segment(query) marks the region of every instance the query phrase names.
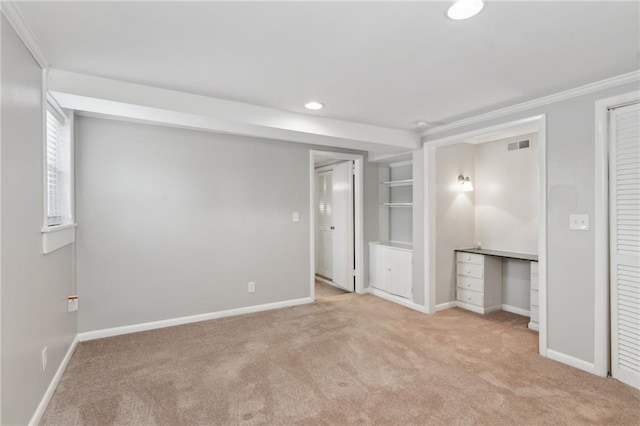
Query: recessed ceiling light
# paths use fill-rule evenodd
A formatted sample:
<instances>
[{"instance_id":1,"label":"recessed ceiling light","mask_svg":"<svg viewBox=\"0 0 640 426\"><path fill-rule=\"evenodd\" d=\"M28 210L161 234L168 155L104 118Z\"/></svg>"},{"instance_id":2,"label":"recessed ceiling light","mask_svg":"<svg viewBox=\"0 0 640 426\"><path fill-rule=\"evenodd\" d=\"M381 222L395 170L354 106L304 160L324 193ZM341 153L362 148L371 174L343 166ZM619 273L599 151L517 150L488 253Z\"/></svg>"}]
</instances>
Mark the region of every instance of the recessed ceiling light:
<instances>
[{"instance_id":1,"label":"recessed ceiling light","mask_svg":"<svg viewBox=\"0 0 640 426\"><path fill-rule=\"evenodd\" d=\"M416 128L420 129L424 129L428 127L429 127L430 123L427 121L417 121L415 124Z\"/></svg>"},{"instance_id":2,"label":"recessed ceiling light","mask_svg":"<svg viewBox=\"0 0 640 426\"><path fill-rule=\"evenodd\" d=\"M319 102L313 101L312 101L305 104L305 108L311 110L319 110L323 108L324 108L324 104Z\"/></svg>"},{"instance_id":3,"label":"recessed ceiling light","mask_svg":"<svg viewBox=\"0 0 640 426\"><path fill-rule=\"evenodd\" d=\"M462 20L470 18L481 12L484 6L484 0L458 0L447 10L447 15L450 19L455 20Z\"/></svg>"}]
</instances>

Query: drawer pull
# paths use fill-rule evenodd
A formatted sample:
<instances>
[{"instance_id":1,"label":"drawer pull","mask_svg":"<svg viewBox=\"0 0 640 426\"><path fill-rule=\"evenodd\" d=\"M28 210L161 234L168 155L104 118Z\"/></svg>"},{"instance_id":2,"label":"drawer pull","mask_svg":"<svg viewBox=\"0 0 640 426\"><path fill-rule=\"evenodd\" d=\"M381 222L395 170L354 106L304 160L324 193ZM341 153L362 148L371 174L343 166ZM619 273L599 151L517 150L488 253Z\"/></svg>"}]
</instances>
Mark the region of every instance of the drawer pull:
<instances>
[{"instance_id":1,"label":"drawer pull","mask_svg":"<svg viewBox=\"0 0 640 426\"><path fill-rule=\"evenodd\" d=\"M467 300L471 300L472 297L471 296L467 296Z\"/></svg>"},{"instance_id":2,"label":"drawer pull","mask_svg":"<svg viewBox=\"0 0 640 426\"><path fill-rule=\"evenodd\" d=\"M471 283L467 282L469 283L466 283L466 286L469 287L471 286Z\"/></svg>"},{"instance_id":3,"label":"drawer pull","mask_svg":"<svg viewBox=\"0 0 640 426\"><path fill-rule=\"evenodd\" d=\"M469 268L467 271L467 274L470 274L471 272L471 271Z\"/></svg>"},{"instance_id":4,"label":"drawer pull","mask_svg":"<svg viewBox=\"0 0 640 426\"><path fill-rule=\"evenodd\" d=\"M469 262L471 260L471 256L468 256L467 259Z\"/></svg>"},{"instance_id":5,"label":"drawer pull","mask_svg":"<svg viewBox=\"0 0 640 426\"><path fill-rule=\"evenodd\" d=\"M388 266L387 271L391 271L391 267L389 267Z\"/></svg>"}]
</instances>

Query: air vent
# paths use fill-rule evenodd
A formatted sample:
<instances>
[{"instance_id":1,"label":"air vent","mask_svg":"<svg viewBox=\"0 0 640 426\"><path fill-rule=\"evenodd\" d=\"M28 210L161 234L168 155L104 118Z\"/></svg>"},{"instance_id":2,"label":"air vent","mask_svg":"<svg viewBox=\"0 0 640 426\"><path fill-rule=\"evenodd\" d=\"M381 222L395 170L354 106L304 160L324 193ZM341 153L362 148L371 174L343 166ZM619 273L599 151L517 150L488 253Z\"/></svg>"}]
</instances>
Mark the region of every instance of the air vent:
<instances>
[{"instance_id":1,"label":"air vent","mask_svg":"<svg viewBox=\"0 0 640 426\"><path fill-rule=\"evenodd\" d=\"M530 147L530 141L528 140L524 140L522 141L509 143L508 146L508 151L512 151L521 149L525 149Z\"/></svg>"}]
</instances>

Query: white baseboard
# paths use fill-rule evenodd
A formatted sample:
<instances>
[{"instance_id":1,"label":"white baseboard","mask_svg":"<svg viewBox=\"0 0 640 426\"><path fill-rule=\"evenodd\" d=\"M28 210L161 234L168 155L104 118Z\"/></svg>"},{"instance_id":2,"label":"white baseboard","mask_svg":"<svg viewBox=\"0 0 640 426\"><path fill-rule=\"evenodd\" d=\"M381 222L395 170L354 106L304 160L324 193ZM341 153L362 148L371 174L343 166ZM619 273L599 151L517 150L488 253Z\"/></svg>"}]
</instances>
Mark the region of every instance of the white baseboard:
<instances>
[{"instance_id":1,"label":"white baseboard","mask_svg":"<svg viewBox=\"0 0 640 426\"><path fill-rule=\"evenodd\" d=\"M408 299L398 296L389 293L385 291L370 287L366 289L366 292L373 295L384 299L401 305L417 311L423 313L427 313L425 307L417 304Z\"/></svg>"},{"instance_id":2,"label":"white baseboard","mask_svg":"<svg viewBox=\"0 0 640 426\"><path fill-rule=\"evenodd\" d=\"M509 305L503 304L502 303L501 308L504 312L505 311L523 316L530 317L530 310L524 309Z\"/></svg>"},{"instance_id":3,"label":"white baseboard","mask_svg":"<svg viewBox=\"0 0 640 426\"><path fill-rule=\"evenodd\" d=\"M539 323L531 321L528 324L528 328L535 331L539 331Z\"/></svg>"},{"instance_id":4,"label":"white baseboard","mask_svg":"<svg viewBox=\"0 0 640 426\"><path fill-rule=\"evenodd\" d=\"M594 364L574 357L566 354L555 351L551 349L547 349L547 357L553 360L570 366L584 371L593 374L598 375Z\"/></svg>"},{"instance_id":5,"label":"white baseboard","mask_svg":"<svg viewBox=\"0 0 640 426\"><path fill-rule=\"evenodd\" d=\"M457 307L457 302L455 301L451 301L453 302L447 302L439 304L435 306L435 311L437 312L448 309L452 308Z\"/></svg>"},{"instance_id":6,"label":"white baseboard","mask_svg":"<svg viewBox=\"0 0 640 426\"><path fill-rule=\"evenodd\" d=\"M60 364L51 382L39 404L29 423L29 426L37 426L40 422L59 383L76 348L79 341L78 336L76 335Z\"/></svg>"},{"instance_id":7,"label":"white baseboard","mask_svg":"<svg viewBox=\"0 0 640 426\"><path fill-rule=\"evenodd\" d=\"M232 316L259 312L311 303L314 303L311 297L295 299L284 301L252 306L201 314L156 321L136 324L92 331L84 332L78 334L79 341L81 342L150 330L174 326Z\"/></svg>"}]
</instances>

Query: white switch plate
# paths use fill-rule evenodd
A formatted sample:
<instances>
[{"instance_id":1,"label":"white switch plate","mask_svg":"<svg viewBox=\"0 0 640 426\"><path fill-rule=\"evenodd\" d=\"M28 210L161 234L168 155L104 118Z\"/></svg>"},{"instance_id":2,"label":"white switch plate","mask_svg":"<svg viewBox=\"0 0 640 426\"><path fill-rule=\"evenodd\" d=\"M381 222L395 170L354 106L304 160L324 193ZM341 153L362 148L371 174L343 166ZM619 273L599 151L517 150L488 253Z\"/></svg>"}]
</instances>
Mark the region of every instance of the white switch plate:
<instances>
[{"instance_id":1,"label":"white switch plate","mask_svg":"<svg viewBox=\"0 0 640 426\"><path fill-rule=\"evenodd\" d=\"M569 229L574 230L580 230L584 231L589 230L589 214L570 214L570 220Z\"/></svg>"},{"instance_id":2,"label":"white switch plate","mask_svg":"<svg viewBox=\"0 0 640 426\"><path fill-rule=\"evenodd\" d=\"M250 293L254 293L255 291L255 282L249 282L248 285L248 292Z\"/></svg>"},{"instance_id":3,"label":"white switch plate","mask_svg":"<svg viewBox=\"0 0 640 426\"><path fill-rule=\"evenodd\" d=\"M292 217L293 215L293 222L299 222L300 218L299 213L300 212L294 211Z\"/></svg>"},{"instance_id":4,"label":"white switch plate","mask_svg":"<svg viewBox=\"0 0 640 426\"><path fill-rule=\"evenodd\" d=\"M73 312L78 310L78 299L76 298L73 299L69 298L68 301L68 312Z\"/></svg>"}]
</instances>

